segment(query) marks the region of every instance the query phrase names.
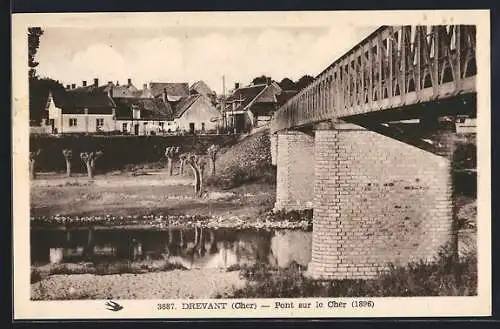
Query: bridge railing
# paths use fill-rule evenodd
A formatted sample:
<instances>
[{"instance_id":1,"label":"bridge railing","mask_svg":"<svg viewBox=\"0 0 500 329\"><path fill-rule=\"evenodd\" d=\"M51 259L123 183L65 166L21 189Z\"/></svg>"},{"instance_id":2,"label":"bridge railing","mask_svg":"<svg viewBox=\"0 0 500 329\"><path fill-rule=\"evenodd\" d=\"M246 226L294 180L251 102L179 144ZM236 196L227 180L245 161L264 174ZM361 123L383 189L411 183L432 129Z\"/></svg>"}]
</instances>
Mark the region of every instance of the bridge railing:
<instances>
[{"instance_id":1,"label":"bridge railing","mask_svg":"<svg viewBox=\"0 0 500 329\"><path fill-rule=\"evenodd\" d=\"M453 97L458 94L475 93L476 59L476 26L464 25L437 25L435 26L382 26L321 72L314 81L277 110L271 124L271 132L294 127L312 124L334 118L339 118L405 106L428 101Z\"/></svg>"}]
</instances>

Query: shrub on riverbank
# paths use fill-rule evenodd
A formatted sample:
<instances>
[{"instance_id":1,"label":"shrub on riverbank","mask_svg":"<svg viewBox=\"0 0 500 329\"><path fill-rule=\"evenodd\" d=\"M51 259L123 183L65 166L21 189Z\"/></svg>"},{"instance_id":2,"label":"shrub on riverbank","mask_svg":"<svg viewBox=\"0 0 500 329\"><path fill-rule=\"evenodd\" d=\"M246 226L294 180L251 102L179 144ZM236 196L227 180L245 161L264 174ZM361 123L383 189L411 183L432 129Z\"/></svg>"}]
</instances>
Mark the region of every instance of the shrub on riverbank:
<instances>
[{"instance_id":1,"label":"shrub on riverbank","mask_svg":"<svg viewBox=\"0 0 500 329\"><path fill-rule=\"evenodd\" d=\"M477 294L477 259L471 256L458 262L454 261L452 256L442 253L435 262L427 263L422 262L412 263L404 267L400 266L391 266L386 273L380 274L377 279L367 280L315 280L308 278L303 275L305 268L295 263L286 268L279 269L263 264L257 264L253 266L242 268L240 273L241 277L249 280L245 288L237 290L230 296L219 296L230 298L287 298L310 297L366 297L437 296L468 296Z\"/></svg>"},{"instance_id":2,"label":"shrub on riverbank","mask_svg":"<svg viewBox=\"0 0 500 329\"><path fill-rule=\"evenodd\" d=\"M275 184L276 176L276 169L271 163L271 155L269 133L267 130L244 138L234 145L221 149L217 161L216 159L217 174L207 178L206 183L208 186L212 186L224 189L228 189L240 186L245 184L257 182L271 184Z\"/></svg>"}]
</instances>

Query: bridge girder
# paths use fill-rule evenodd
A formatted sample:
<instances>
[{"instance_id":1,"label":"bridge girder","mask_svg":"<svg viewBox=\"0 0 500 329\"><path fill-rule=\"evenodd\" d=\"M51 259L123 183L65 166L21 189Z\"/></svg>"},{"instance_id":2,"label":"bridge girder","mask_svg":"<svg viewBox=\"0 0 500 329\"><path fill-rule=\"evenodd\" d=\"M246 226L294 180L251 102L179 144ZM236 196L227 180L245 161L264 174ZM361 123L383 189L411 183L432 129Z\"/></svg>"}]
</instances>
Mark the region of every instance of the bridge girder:
<instances>
[{"instance_id":1,"label":"bridge girder","mask_svg":"<svg viewBox=\"0 0 500 329\"><path fill-rule=\"evenodd\" d=\"M476 94L476 34L475 26L457 25L437 25L435 26L382 26L319 74L315 80L281 107L275 114L271 127L271 132L308 125L326 120L367 114L381 111L396 110L402 112L416 104L429 104L470 94Z\"/></svg>"}]
</instances>

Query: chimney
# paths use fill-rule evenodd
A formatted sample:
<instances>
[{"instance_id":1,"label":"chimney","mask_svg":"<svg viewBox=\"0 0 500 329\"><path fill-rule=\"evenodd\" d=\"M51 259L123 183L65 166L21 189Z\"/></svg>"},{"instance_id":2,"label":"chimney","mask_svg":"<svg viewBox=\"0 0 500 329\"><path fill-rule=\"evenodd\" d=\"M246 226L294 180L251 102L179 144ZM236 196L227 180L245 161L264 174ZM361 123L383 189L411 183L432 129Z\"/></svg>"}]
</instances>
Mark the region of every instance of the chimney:
<instances>
[{"instance_id":1,"label":"chimney","mask_svg":"<svg viewBox=\"0 0 500 329\"><path fill-rule=\"evenodd\" d=\"M98 87L98 82L99 82L98 78L94 78L94 87Z\"/></svg>"},{"instance_id":2,"label":"chimney","mask_svg":"<svg viewBox=\"0 0 500 329\"><path fill-rule=\"evenodd\" d=\"M166 105L168 100L167 95L167 91L165 87L162 94L162 97L163 101Z\"/></svg>"},{"instance_id":3,"label":"chimney","mask_svg":"<svg viewBox=\"0 0 500 329\"><path fill-rule=\"evenodd\" d=\"M119 86L119 81L116 81L116 86Z\"/></svg>"},{"instance_id":4,"label":"chimney","mask_svg":"<svg viewBox=\"0 0 500 329\"><path fill-rule=\"evenodd\" d=\"M108 81L108 85L112 85L112 81Z\"/></svg>"},{"instance_id":5,"label":"chimney","mask_svg":"<svg viewBox=\"0 0 500 329\"><path fill-rule=\"evenodd\" d=\"M132 83L132 79L130 78L128 78L128 85L131 85Z\"/></svg>"},{"instance_id":6,"label":"chimney","mask_svg":"<svg viewBox=\"0 0 500 329\"><path fill-rule=\"evenodd\" d=\"M239 89L240 84L238 83L240 82L235 82L235 88L234 86L235 91L237 89Z\"/></svg>"},{"instance_id":7,"label":"chimney","mask_svg":"<svg viewBox=\"0 0 500 329\"><path fill-rule=\"evenodd\" d=\"M85 81L82 81L82 86L85 87L87 86L87 81L83 80Z\"/></svg>"},{"instance_id":8,"label":"chimney","mask_svg":"<svg viewBox=\"0 0 500 329\"><path fill-rule=\"evenodd\" d=\"M71 89L75 89L76 88L76 84L72 84L71 87Z\"/></svg>"}]
</instances>

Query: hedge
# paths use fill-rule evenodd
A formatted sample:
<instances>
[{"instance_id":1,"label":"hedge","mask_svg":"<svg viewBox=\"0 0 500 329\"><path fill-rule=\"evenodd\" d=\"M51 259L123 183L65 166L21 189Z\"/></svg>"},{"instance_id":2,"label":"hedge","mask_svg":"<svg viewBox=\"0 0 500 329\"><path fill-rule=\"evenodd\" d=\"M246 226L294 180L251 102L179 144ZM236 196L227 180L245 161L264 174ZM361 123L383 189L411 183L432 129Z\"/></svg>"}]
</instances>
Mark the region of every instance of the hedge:
<instances>
[{"instance_id":1,"label":"hedge","mask_svg":"<svg viewBox=\"0 0 500 329\"><path fill-rule=\"evenodd\" d=\"M100 172L123 169L127 165L148 163L160 161L163 157L166 146L181 146L181 152L195 152L199 154L204 154L209 146L213 144L224 146L235 144L238 135L199 135L177 136L101 136L71 135L55 136L31 135L30 140L30 150L41 150L37 163L37 171L45 172L64 171L66 167L65 159L62 153L63 148L73 150L72 167L73 172L85 172L85 167L79 155L82 152L99 150L104 152L95 169Z\"/></svg>"}]
</instances>

